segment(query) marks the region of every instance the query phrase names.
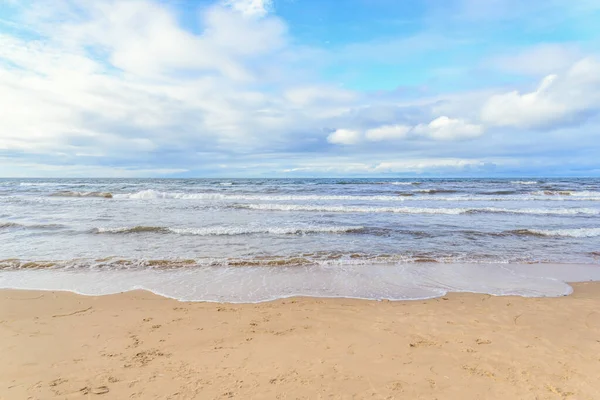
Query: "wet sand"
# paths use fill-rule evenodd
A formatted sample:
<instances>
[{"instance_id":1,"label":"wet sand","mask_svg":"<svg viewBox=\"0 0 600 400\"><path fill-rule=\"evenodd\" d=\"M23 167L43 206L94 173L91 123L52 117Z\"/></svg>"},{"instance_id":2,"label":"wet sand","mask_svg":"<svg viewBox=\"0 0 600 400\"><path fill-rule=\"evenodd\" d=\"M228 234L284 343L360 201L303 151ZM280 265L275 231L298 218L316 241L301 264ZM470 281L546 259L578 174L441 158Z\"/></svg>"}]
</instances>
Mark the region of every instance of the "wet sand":
<instances>
[{"instance_id":1,"label":"wet sand","mask_svg":"<svg viewBox=\"0 0 600 400\"><path fill-rule=\"evenodd\" d=\"M274 399L590 399L600 399L600 283L575 284L575 293L569 297L534 299L454 293L440 299L406 302L379 302L341 299L290 299L260 304L235 305L203 303L182 303L141 291L101 297L87 297L63 292L0 291L0 399L211 399L215 398Z\"/></svg>"}]
</instances>

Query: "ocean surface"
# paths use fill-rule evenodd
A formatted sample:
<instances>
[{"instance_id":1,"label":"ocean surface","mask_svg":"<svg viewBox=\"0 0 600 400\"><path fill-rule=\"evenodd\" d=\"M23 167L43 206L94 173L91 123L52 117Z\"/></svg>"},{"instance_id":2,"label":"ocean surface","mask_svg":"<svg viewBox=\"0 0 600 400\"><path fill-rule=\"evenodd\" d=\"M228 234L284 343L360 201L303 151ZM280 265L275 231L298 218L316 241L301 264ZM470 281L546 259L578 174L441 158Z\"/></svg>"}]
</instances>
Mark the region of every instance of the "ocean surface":
<instances>
[{"instance_id":1,"label":"ocean surface","mask_svg":"<svg viewBox=\"0 0 600 400\"><path fill-rule=\"evenodd\" d=\"M0 288L67 290L88 294L104 294L141 288L182 300L242 302L264 301L294 295L380 299L418 299L438 296L452 290L532 296L558 296L571 292L565 281L600 280L600 179L411 179L0 179Z\"/></svg>"}]
</instances>

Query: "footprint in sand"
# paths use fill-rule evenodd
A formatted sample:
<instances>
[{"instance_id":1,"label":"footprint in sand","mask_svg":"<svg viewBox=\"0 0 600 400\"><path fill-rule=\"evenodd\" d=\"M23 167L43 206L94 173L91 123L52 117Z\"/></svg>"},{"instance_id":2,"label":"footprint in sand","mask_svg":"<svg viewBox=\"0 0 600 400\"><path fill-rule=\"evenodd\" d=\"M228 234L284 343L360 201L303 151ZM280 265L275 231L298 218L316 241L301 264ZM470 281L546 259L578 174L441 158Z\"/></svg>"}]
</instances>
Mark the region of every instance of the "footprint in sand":
<instances>
[{"instance_id":1,"label":"footprint in sand","mask_svg":"<svg viewBox=\"0 0 600 400\"><path fill-rule=\"evenodd\" d=\"M425 347L439 347L439 343L436 342L422 337L417 337L415 341L410 343L410 347L414 348Z\"/></svg>"},{"instance_id":2,"label":"footprint in sand","mask_svg":"<svg viewBox=\"0 0 600 400\"><path fill-rule=\"evenodd\" d=\"M93 387L95 388L85 387L81 389L80 388L80 392L85 395L89 394L93 394L100 395L108 393L110 391L108 387L106 386L101 386L99 387Z\"/></svg>"}]
</instances>

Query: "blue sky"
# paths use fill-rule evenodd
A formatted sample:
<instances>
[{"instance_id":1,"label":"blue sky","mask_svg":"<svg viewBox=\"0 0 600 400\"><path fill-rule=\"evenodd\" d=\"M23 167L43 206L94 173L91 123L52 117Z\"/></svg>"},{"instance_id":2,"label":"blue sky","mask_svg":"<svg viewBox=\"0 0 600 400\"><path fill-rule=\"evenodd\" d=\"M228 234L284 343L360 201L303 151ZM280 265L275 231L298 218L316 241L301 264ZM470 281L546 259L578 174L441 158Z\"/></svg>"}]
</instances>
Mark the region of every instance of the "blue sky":
<instances>
[{"instance_id":1,"label":"blue sky","mask_svg":"<svg viewBox=\"0 0 600 400\"><path fill-rule=\"evenodd\" d=\"M600 176L600 6L599 0L531 0L402 0L56 0L52 2L0 0L0 176L168 177L429 176Z\"/></svg>"}]
</instances>

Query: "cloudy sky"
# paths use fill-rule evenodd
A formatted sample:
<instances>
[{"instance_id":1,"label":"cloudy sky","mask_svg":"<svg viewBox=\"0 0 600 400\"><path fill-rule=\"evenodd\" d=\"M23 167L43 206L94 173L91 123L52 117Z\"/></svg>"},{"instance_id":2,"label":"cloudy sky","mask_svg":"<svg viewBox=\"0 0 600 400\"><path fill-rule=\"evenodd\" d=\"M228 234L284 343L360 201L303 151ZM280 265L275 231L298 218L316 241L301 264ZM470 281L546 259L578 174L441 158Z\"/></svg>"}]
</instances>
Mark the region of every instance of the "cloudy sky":
<instances>
[{"instance_id":1,"label":"cloudy sky","mask_svg":"<svg viewBox=\"0 0 600 400\"><path fill-rule=\"evenodd\" d=\"M600 176L600 0L75 0L0 0L0 176L63 177L198 177L429 176Z\"/></svg>"}]
</instances>

